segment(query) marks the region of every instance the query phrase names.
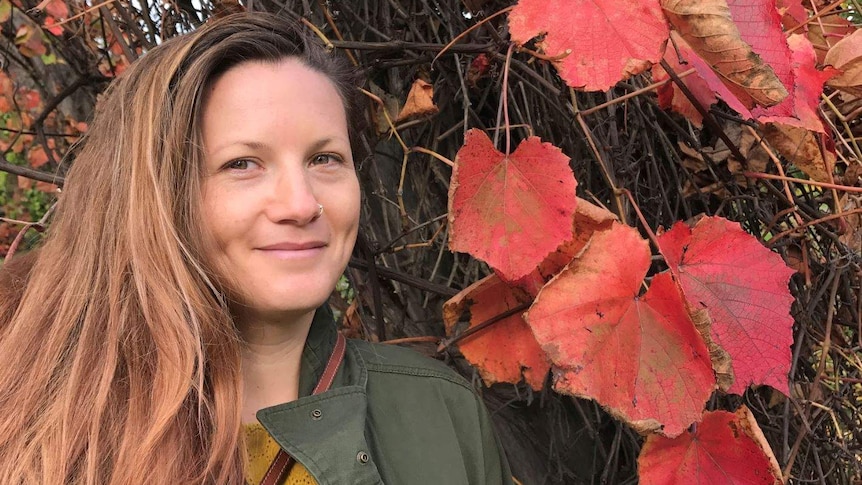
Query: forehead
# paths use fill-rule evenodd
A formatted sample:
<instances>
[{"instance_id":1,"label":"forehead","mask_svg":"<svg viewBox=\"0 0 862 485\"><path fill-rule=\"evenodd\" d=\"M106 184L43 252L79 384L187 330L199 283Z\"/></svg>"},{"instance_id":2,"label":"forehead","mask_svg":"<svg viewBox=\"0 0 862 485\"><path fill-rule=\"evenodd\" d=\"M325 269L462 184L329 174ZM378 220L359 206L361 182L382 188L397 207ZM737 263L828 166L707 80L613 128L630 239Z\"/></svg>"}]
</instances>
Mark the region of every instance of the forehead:
<instances>
[{"instance_id":1,"label":"forehead","mask_svg":"<svg viewBox=\"0 0 862 485\"><path fill-rule=\"evenodd\" d=\"M275 61L257 60L242 62L229 68L210 81L204 94L204 109L212 102L213 98L237 98L237 94L264 94L278 91L312 95L334 96L341 102L341 94L332 79L320 71L309 66L297 57L285 57Z\"/></svg>"},{"instance_id":2,"label":"forehead","mask_svg":"<svg viewBox=\"0 0 862 485\"><path fill-rule=\"evenodd\" d=\"M208 87L203 106L202 128L206 149L210 151L239 138L260 140L269 143L289 142L306 137L339 136L347 133L347 122L344 104L336 86L326 75L306 65L297 58L286 58L275 62L251 61L242 63L228 70L220 76Z\"/></svg>"}]
</instances>

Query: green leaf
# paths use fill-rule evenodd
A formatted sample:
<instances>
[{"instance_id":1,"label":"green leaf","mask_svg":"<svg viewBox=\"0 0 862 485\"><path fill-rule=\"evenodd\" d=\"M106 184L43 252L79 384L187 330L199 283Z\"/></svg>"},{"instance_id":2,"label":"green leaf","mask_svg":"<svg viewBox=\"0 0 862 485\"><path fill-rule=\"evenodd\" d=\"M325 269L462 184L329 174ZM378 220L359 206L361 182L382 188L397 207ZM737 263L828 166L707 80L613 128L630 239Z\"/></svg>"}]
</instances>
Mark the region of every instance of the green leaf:
<instances>
[{"instance_id":1,"label":"green leaf","mask_svg":"<svg viewBox=\"0 0 862 485\"><path fill-rule=\"evenodd\" d=\"M46 65L56 64L58 62L56 54L52 52L53 53L42 55L41 58L42 62Z\"/></svg>"},{"instance_id":2,"label":"green leaf","mask_svg":"<svg viewBox=\"0 0 862 485\"><path fill-rule=\"evenodd\" d=\"M0 0L0 23L5 22L11 17L12 13L12 6L10 0Z\"/></svg>"}]
</instances>

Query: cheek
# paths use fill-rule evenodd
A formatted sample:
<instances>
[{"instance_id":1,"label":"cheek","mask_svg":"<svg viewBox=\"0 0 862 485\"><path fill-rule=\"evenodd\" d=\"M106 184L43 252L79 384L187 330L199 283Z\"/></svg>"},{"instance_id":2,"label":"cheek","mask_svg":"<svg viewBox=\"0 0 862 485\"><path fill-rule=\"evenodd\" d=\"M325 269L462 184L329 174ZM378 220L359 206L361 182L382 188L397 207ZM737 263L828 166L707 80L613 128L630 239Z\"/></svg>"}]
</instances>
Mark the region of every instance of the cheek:
<instances>
[{"instance_id":1,"label":"cheek","mask_svg":"<svg viewBox=\"0 0 862 485\"><path fill-rule=\"evenodd\" d=\"M345 202L345 206L349 208L349 223L352 233L351 242L355 241L356 235L358 230L361 206L361 194L358 180L355 181L349 192L349 199Z\"/></svg>"},{"instance_id":2,"label":"cheek","mask_svg":"<svg viewBox=\"0 0 862 485\"><path fill-rule=\"evenodd\" d=\"M329 213L333 229L349 245L351 250L355 240L359 225L360 207L360 190L358 180L354 178L350 183L344 184L337 190L331 191L328 197L328 203L321 201L325 208Z\"/></svg>"},{"instance_id":3,"label":"cheek","mask_svg":"<svg viewBox=\"0 0 862 485\"><path fill-rule=\"evenodd\" d=\"M207 184L202 187L200 210L200 225L202 229L206 245L211 252L210 259L217 259L230 238L229 229L236 224L229 223L235 217L229 205L222 202L230 199L216 186Z\"/></svg>"}]
</instances>

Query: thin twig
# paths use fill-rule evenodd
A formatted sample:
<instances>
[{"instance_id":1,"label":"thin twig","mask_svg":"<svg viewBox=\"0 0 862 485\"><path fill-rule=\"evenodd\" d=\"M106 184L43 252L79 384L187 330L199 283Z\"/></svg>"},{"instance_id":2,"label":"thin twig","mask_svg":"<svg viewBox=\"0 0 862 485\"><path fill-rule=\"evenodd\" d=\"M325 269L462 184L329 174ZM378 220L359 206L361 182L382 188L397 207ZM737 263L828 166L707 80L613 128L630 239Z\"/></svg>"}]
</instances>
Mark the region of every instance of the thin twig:
<instances>
[{"instance_id":1,"label":"thin twig","mask_svg":"<svg viewBox=\"0 0 862 485\"><path fill-rule=\"evenodd\" d=\"M802 184L815 186L823 188L832 189L846 192L857 193L862 193L862 187L854 187L827 183L810 180L779 176L770 174L750 172L747 171L742 174L749 178L774 180L792 182Z\"/></svg>"}]
</instances>

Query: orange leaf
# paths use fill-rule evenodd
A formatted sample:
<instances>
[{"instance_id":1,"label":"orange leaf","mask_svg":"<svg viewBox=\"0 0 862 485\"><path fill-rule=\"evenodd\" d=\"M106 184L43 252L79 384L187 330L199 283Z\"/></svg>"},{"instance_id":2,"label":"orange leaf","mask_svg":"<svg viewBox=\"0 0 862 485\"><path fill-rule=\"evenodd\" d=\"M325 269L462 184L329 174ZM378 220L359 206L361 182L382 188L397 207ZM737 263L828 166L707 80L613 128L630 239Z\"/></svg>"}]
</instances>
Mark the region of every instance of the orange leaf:
<instances>
[{"instance_id":1,"label":"orange leaf","mask_svg":"<svg viewBox=\"0 0 862 485\"><path fill-rule=\"evenodd\" d=\"M649 244L632 228L613 222L612 229L594 234L584 253L544 287L525 317L538 341L555 366L555 389L567 394L591 398L641 432L662 430L667 436L676 436L701 417L703 407L716 385L708 350L690 317L678 287L667 272L656 276L645 294L639 295L644 276L651 263Z\"/></svg>"},{"instance_id":2,"label":"orange leaf","mask_svg":"<svg viewBox=\"0 0 862 485\"><path fill-rule=\"evenodd\" d=\"M569 160L558 148L535 137L524 140L512 154L508 156L498 151L484 132L477 129L467 131L464 145L457 154L449 191L449 246L451 250L469 253L491 265L505 281L514 281L528 274L552 251L571 236L571 222L576 203L575 190L577 183L568 164Z\"/></svg>"},{"instance_id":3,"label":"orange leaf","mask_svg":"<svg viewBox=\"0 0 862 485\"><path fill-rule=\"evenodd\" d=\"M712 339L730 354L735 381L728 391L741 395L749 384L766 384L784 393L788 393L788 376L790 368L793 320L789 312L793 298L788 288L788 282L794 272L786 266L780 256L763 247L754 237L743 231L739 224L719 217L703 217L692 229L684 223L678 223L659 237L661 251L672 271L678 278L687 299L694 308L706 308L713 320L711 331Z\"/></svg>"},{"instance_id":4,"label":"orange leaf","mask_svg":"<svg viewBox=\"0 0 862 485\"><path fill-rule=\"evenodd\" d=\"M610 88L617 82L642 72L661 59L662 47L668 36L668 27L657 0L520 0L509 16L510 37L517 43L523 45L542 33L546 33L545 38L536 44L549 56L562 59L555 62L560 75L569 86L590 91L604 91Z\"/></svg>"},{"instance_id":5,"label":"orange leaf","mask_svg":"<svg viewBox=\"0 0 862 485\"><path fill-rule=\"evenodd\" d=\"M22 176L17 176L17 188L26 190L31 188L36 185L36 181Z\"/></svg>"},{"instance_id":6,"label":"orange leaf","mask_svg":"<svg viewBox=\"0 0 862 485\"><path fill-rule=\"evenodd\" d=\"M46 182L40 181L36 181L35 188L40 191L51 194L56 193L58 189L57 185Z\"/></svg>"},{"instance_id":7,"label":"orange leaf","mask_svg":"<svg viewBox=\"0 0 862 485\"><path fill-rule=\"evenodd\" d=\"M5 113L13 111L12 97L15 92L15 88L13 82L4 71L0 71L0 112Z\"/></svg>"},{"instance_id":8,"label":"orange leaf","mask_svg":"<svg viewBox=\"0 0 862 485\"><path fill-rule=\"evenodd\" d=\"M421 79L416 79L413 84L409 93L405 104L396 119L396 123L414 117L423 117L436 114L439 110L437 106L433 103L433 86Z\"/></svg>"},{"instance_id":9,"label":"orange leaf","mask_svg":"<svg viewBox=\"0 0 862 485\"><path fill-rule=\"evenodd\" d=\"M595 205L581 198L577 198L576 209L572 221L572 232L569 240L563 243L553 252L548 255L536 269L526 276L518 280L516 284L533 296L537 295L542 286L575 258L577 257L589 241L595 231L609 230L613 221L617 221L616 215L601 207Z\"/></svg>"},{"instance_id":10,"label":"orange leaf","mask_svg":"<svg viewBox=\"0 0 862 485\"><path fill-rule=\"evenodd\" d=\"M829 85L857 96L862 96L862 30L858 30L844 38L830 48L825 57L825 63L841 70L841 74L828 81Z\"/></svg>"},{"instance_id":11,"label":"orange leaf","mask_svg":"<svg viewBox=\"0 0 862 485\"><path fill-rule=\"evenodd\" d=\"M63 30L62 25L54 25L58 22L52 17L46 17L44 22L44 26L45 30L56 36L62 35Z\"/></svg>"},{"instance_id":12,"label":"orange leaf","mask_svg":"<svg viewBox=\"0 0 862 485\"><path fill-rule=\"evenodd\" d=\"M781 471L768 443L747 407L743 406L735 413L723 411L705 412L701 423L693 430L671 439L656 435L648 436L638 459L638 473L641 485L660 484L664 485L687 484L746 485L779 485L783 483Z\"/></svg>"},{"instance_id":13,"label":"orange leaf","mask_svg":"<svg viewBox=\"0 0 862 485\"><path fill-rule=\"evenodd\" d=\"M519 383L522 378L535 390L540 390L550 368L550 364L522 316L518 313L496 322L489 327L461 341L459 348L466 359L477 367L484 381L488 385L499 382ZM506 284L495 275L490 275L465 289L445 303L443 309L447 333L451 334L461 314L470 303L470 328L532 300L527 294Z\"/></svg>"},{"instance_id":14,"label":"orange leaf","mask_svg":"<svg viewBox=\"0 0 862 485\"><path fill-rule=\"evenodd\" d=\"M35 145L30 147L28 151L27 157L29 161L30 166L34 168L38 168L46 164L49 160L48 156L44 149L41 145Z\"/></svg>"},{"instance_id":15,"label":"orange leaf","mask_svg":"<svg viewBox=\"0 0 862 485\"><path fill-rule=\"evenodd\" d=\"M730 8L725 0L661 0L661 5L671 23L694 50L714 68L723 81L745 107L750 108L756 103L766 106L775 105L788 96L788 91L770 66L761 59L741 37L740 31L731 15Z\"/></svg>"},{"instance_id":16,"label":"orange leaf","mask_svg":"<svg viewBox=\"0 0 862 485\"><path fill-rule=\"evenodd\" d=\"M37 91L30 89L21 87L19 90L18 96L22 107L28 110L33 111L37 110L41 104L41 97Z\"/></svg>"}]
</instances>

